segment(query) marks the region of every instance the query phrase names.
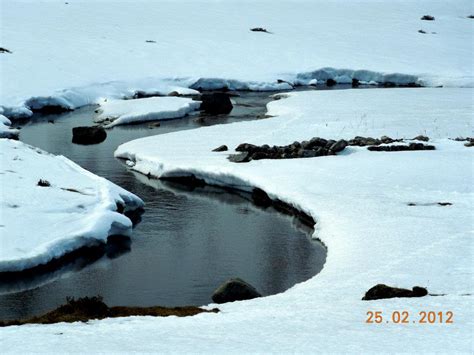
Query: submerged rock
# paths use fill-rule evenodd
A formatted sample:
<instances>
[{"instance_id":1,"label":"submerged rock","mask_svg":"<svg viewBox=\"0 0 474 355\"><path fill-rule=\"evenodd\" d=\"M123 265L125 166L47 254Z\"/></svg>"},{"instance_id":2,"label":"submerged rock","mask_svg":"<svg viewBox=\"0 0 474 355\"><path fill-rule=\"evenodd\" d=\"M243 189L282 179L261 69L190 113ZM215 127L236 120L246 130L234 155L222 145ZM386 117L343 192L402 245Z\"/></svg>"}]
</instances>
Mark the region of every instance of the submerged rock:
<instances>
[{"instance_id":1,"label":"submerged rock","mask_svg":"<svg viewBox=\"0 0 474 355\"><path fill-rule=\"evenodd\" d=\"M214 291L212 298L213 301L220 304L230 302L245 300L261 297L263 296L252 286L239 278L235 278L227 281Z\"/></svg>"},{"instance_id":2,"label":"submerged rock","mask_svg":"<svg viewBox=\"0 0 474 355\"><path fill-rule=\"evenodd\" d=\"M106 140L107 134L104 128L99 126L92 126L90 127L84 126L82 127L74 127L72 131L73 132L72 143L87 145L92 144L97 144Z\"/></svg>"},{"instance_id":3,"label":"submerged rock","mask_svg":"<svg viewBox=\"0 0 474 355\"><path fill-rule=\"evenodd\" d=\"M416 286L413 287L412 290L400 288L391 287L384 284L377 284L377 285L368 290L362 300L372 300L393 298L408 297L422 297L427 295L428 293L427 289L422 287Z\"/></svg>"},{"instance_id":4,"label":"submerged rock","mask_svg":"<svg viewBox=\"0 0 474 355\"><path fill-rule=\"evenodd\" d=\"M227 114L231 112L233 108L233 106L228 94L224 93L212 93L210 94L203 94L201 97L201 101L202 101L200 109L207 113L216 115L219 114Z\"/></svg>"}]
</instances>

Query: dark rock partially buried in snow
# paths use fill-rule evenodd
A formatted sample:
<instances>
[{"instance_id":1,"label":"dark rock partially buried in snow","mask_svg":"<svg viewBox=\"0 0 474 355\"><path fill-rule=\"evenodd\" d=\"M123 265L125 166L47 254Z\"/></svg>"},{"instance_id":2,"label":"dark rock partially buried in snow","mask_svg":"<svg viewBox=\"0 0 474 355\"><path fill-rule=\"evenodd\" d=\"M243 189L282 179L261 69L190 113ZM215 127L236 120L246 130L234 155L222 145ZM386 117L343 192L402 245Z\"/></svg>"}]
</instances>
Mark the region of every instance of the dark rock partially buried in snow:
<instances>
[{"instance_id":1,"label":"dark rock partially buried in snow","mask_svg":"<svg viewBox=\"0 0 474 355\"><path fill-rule=\"evenodd\" d=\"M208 94L203 94L200 99L202 102L200 109L207 113L215 115L220 114L227 114L231 112L233 108L232 103L228 94L224 93L212 93Z\"/></svg>"},{"instance_id":2,"label":"dark rock partially buried in snow","mask_svg":"<svg viewBox=\"0 0 474 355\"><path fill-rule=\"evenodd\" d=\"M229 150L227 149L229 148L225 145L222 145L212 150L214 152L221 152Z\"/></svg>"},{"instance_id":3,"label":"dark rock partially buried in snow","mask_svg":"<svg viewBox=\"0 0 474 355\"><path fill-rule=\"evenodd\" d=\"M434 19L436 18L430 15L425 15L421 17L421 20L432 21L436 20Z\"/></svg>"},{"instance_id":4,"label":"dark rock partially buried in snow","mask_svg":"<svg viewBox=\"0 0 474 355\"><path fill-rule=\"evenodd\" d=\"M224 303L251 299L263 296L252 286L239 278L235 278L227 281L214 291L212 298L214 302L219 304Z\"/></svg>"},{"instance_id":5,"label":"dark rock partially buried in snow","mask_svg":"<svg viewBox=\"0 0 474 355\"><path fill-rule=\"evenodd\" d=\"M73 143L85 145L96 144L103 142L107 138L107 134L104 128L99 126L92 126L90 127L84 126L82 127L74 127L72 130L73 135L72 140Z\"/></svg>"},{"instance_id":6,"label":"dark rock partially buried in snow","mask_svg":"<svg viewBox=\"0 0 474 355\"><path fill-rule=\"evenodd\" d=\"M427 289L422 287L416 286L412 288L412 290L400 288L391 287L384 284L377 284L377 285L368 290L362 300L372 300L393 298L410 297L423 297L429 295Z\"/></svg>"}]
</instances>

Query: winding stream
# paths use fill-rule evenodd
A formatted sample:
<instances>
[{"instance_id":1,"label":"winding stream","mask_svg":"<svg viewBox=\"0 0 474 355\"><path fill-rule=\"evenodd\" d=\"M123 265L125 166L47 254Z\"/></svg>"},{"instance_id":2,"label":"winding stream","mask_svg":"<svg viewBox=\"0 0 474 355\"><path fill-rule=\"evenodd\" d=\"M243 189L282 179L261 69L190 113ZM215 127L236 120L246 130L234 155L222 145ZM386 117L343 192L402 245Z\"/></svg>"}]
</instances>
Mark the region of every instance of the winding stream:
<instances>
[{"instance_id":1,"label":"winding stream","mask_svg":"<svg viewBox=\"0 0 474 355\"><path fill-rule=\"evenodd\" d=\"M17 319L41 314L62 304L68 296L78 297L102 295L108 305L153 306L201 305L210 303L213 290L229 277L240 277L253 285L264 295L276 294L312 277L322 269L326 256L324 245L310 239L309 234L291 218L271 210L262 210L252 204L248 196L235 194L209 187L190 190L183 186L153 180L126 170L122 164L113 158L113 152L119 144L138 138L208 125L263 117L266 103L270 101L269 93L254 93L248 92L232 99L237 103L230 115L219 117L193 116L176 120L161 122L161 126L150 128L149 123L116 127L109 131L106 141L98 145L84 146L71 144L72 127L93 124L94 107L86 107L66 114L34 117L22 126L20 138L23 142L39 147L49 152L66 156L91 172L104 177L141 197L146 204L142 221L135 227L129 251L119 255L104 256L92 263L79 260L52 273L27 280L0 285L0 319Z\"/></svg>"}]
</instances>

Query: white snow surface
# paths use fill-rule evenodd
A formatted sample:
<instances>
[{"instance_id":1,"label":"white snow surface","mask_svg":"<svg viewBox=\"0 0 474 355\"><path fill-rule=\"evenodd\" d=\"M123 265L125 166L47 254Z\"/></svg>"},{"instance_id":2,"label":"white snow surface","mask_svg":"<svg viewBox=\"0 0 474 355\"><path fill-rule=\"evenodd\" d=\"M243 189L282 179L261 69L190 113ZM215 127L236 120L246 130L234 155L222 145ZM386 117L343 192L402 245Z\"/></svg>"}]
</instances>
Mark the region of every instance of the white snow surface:
<instances>
[{"instance_id":1,"label":"white snow surface","mask_svg":"<svg viewBox=\"0 0 474 355\"><path fill-rule=\"evenodd\" d=\"M71 351L82 348L86 338L89 351L97 352L208 352L219 353L278 352L387 353L400 352L423 353L472 353L473 341L473 206L473 149L445 137L470 135L472 131L472 89L375 89L297 93L268 105L269 113L277 116L268 119L208 127L135 140L118 147L116 156L129 159L134 170L159 176L194 174L210 183L247 190L257 187L311 214L317 221L314 237L320 238L328 248L327 261L321 273L281 294L247 301L218 305L222 313L183 318L134 317L70 324L0 328L2 348L17 351ZM341 155L306 159L262 160L239 164L231 163L226 158L230 152L211 152L213 148L225 143L232 148L243 142L259 144L285 144L319 135L328 138L386 134L393 137L407 137L426 132L432 136L436 151L398 152L371 152L364 148L347 148ZM360 300L368 289L378 283L401 287L424 286L435 296L368 301ZM454 312L454 324L418 324L420 311ZM386 323L393 311L409 311L409 324ZM383 324L366 324L367 311L381 311L384 317ZM435 202L452 202L452 206L441 207ZM413 201L419 206L407 206Z\"/></svg>"},{"instance_id":2,"label":"white snow surface","mask_svg":"<svg viewBox=\"0 0 474 355\"><path fill-rule=\"evenodd\" d=\"M0 138L13 138L18 136L19 134L19 130L11 128L11 121L6 117L1 114L0 115Z\"/></svg>"},{"instance_id":3,"label":"white snow surface","mask_svg":"<svg viewBox=\"0 0 474 355\"><path fill-rule=\"evenodd\" d=\"M472 1L410 0L308 0L304 1L272 0L251 1L241 0L214 1L210 0L186 1L114 1L76 0L67 2L51 0L2 0L0 6L2 46L13 52L0 54L0 103L7 117L31 115L31 110L46 105L59 105L71 109L108 98L130 97L137 91L166 94L172 91L189 93L198 88L221 88L259 90L279 90L291 88L289 84L276 81L282 79L294 83L307 84L332 78L341 83L349 83L353 77L368 82L420 83L429 86L474 86L472 61L474 20L466 18L473 12ZM254 27L266 27L272 34L249 31ZM427 13L435 16L436 21L423 21L419 18ZM420 28L429 33L419 34Z\"/></svg>"},{"instance_id":4,"label":"white snow surface","mask_svg":"<svg viewBox=\"0 0 474 355\"><path fill-rule=\"evenodd\" d=\"M199 109L201 102L193 100L189 98L173 97L152 97L132 100L109 100L105 101L100 104L100 113L95 122L104 122L107 127L125 124L157 120L165 120L183 117L191 112Z\"/></svg>"},{"instance_id":5,"label":"white snow surface","mask_svg":"<svg viewBox=\"0 0 474 355\"><path fill-rule=\"evenodd\" d=\"M105 241L109 235L118 234L127 236L131 234L132 224L130 219L116 211L118 202L128 210L143 206L141 199L110 182L89 172L62 156L54 156L39 149L11 139L0 139L0 194L1 198L0 213L0 272L22 270L42 264L83 246L91 246ZM50 187L36 186L40 179L49 181Z\"/></svg>"}]
</instances>

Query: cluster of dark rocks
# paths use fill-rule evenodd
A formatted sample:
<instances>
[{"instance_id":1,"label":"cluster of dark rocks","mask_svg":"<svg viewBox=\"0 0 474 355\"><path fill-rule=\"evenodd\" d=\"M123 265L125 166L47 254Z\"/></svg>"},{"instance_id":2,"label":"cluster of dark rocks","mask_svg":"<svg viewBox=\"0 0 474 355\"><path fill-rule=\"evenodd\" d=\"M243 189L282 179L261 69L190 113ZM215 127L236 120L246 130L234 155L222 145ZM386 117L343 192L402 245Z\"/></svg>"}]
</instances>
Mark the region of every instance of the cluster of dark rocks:
<instances>
[{"instance_id":1,"label":"cluster of dark rocks","mask_svg":"<svg viewBox=\"0 0 474 355\"><path fill-rule=\"evenodd\" d=\"M282 146L273 146L265 145L259 146L247 143L240 144L235 150L242 153L229 156L230 161L238 163L247 162L252 160L271 159L284 159L305 158L334 155L344 150L348 144L347 141L343 140L336 141L315 137L308 141L304 141L300 142L296 141L290 145Z\"/></svg>"},{"instance_id":2,"label":"cluster of dark rocks","mask_svg":"<svg viewBox=\"0 0 474 355\"><path fill-rule=\"evenodd\" d=\"M379 138L357 136L347 141L343 139L335 141L331 139L327 140L319 137L315 137L308 141L304 141L300 142L296 141L291 144L283 146L270 146L266 144L259 146L247 143L240 144L235 150L241 153L230 155L228 158L231 162L240 163L248 162L252 160L271 159L284 159L307 158L334 155L341 152L348 146L368 147L369 151L385 151L389 152L400 151L431 150L435 150L434 146L415 142L404 145L386 145L398 142L403 142L403 139L394 139L387 136L383 136ZM214 149L215 152L221 152L229 150L225 144ZM426 142L430 139L425 136L418 136L412 139Z\"/></svg>"},{"instance_id":3,"label":"cluster of dark rocks","mask_svg":"<svg viewBox=\"0 0 474 355\"><path fill-rule=\"evenodd\" d=\"M377 284L377 285L368 290L362 300L372 300L393 298L408 297L423 297L429 294L427 289L422 287L416 286L413 287L412 290L388 286L384 284Z\"/></svg>"}]
</instances>

